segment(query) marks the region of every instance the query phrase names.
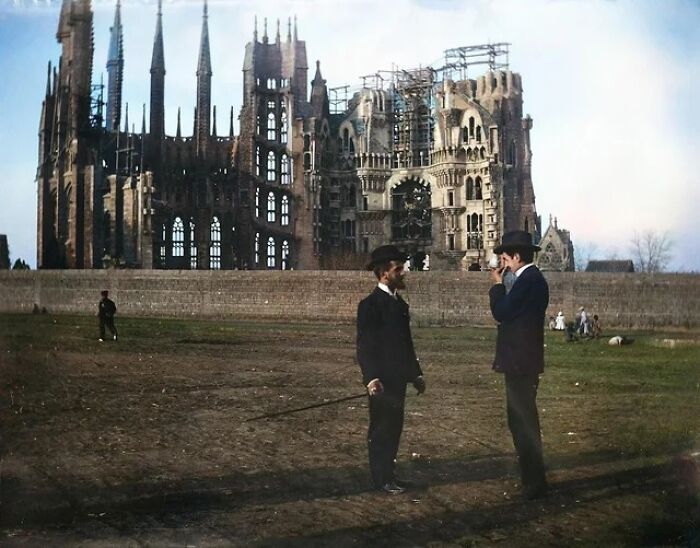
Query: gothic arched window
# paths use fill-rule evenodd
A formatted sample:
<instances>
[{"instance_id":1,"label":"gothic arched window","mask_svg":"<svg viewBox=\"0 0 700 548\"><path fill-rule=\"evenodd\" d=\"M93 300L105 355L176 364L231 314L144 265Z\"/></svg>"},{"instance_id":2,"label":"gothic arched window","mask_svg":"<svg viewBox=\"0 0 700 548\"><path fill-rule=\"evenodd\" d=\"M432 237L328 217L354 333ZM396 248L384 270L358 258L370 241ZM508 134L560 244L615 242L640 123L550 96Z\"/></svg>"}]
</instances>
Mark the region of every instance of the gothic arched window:
<instances>
[{"instance_id":1,"label":"gothic arched window","mask_svg":"<svg viewBox=\"0 0 700 548\"><path fill-rule=\"evenodd\" d=\"M271 141L276 140L276 119L274 111L269 111L267 118L267 139Z\"/></svg>"},{"instance_id":2,"label":"gothic arched window","mask_svg":"<svg viewBox=\"0 0 700 548\"><path fill-rule=\"evenodd\" d=\"M269 151L267 161L267 181L272 182L276 181L276 159L274 151Z\"/></svg>"},{"instance_id":3,"label":"gothic arched window","mask_svg":"<svg viewBox=\"0 0 700 548\"><path fill-rule=\"evenodd\" d=\"M348 206L351 207L356 207L356 189L354 185L350 185L348 189Z\"/></svg>"},{"instance_id":4,"label":"gothic arched window","mask_svg":"<svg viewBox=\"0 0 700 548\"><path fill-rule=\"evenodd\" d=\"M255 214L258 219L260 216L260 188L256 186L255 193Z\"/></svg>"},{"instance_id":5,"label":"gothic arched window","mask_svg":"<svg viewBox=\"0 0 700 548\"><path fill-rule=\"evenodd\" d=\"M210 228L210 253L209 268L212 270L217 270L221 268L221 226L218 217L214 216Z\"/></svg>"},{"instance_id":6,"label":"gothic arched window","mask_svg":"<svg viewBox=\"0 0 700 548\"><path fill-rule=\"evenodd\" d=\"M474 181L470 178L472 177L468 177L466 183L466 196L467 200L473 200L474 198Z\"/></svg>"},{"instance_id":7,"label":"gothic arched window","mask_svg":"<svg viewBox=\"0 0 700 548\"><path fill-rule=\"evenodd\" d=\"M166 225L165 222L162 226L161 242L160 249L160 253L161 267L165 268L166 264L166 249L167 233Z\"/></svg>"},{"instance_id":8,"label":"gothic arched window","mask_svg":"<svg viewBox=\"0 0 700 548\"><path fill-rule=\"evenodd\" d=\"M394 188L391 193L392 215L392 239L397 240L429 240L431 236L431 190L429 184L416 178L407 178Z\"/></svg>"},{"instance_id":9,"label":"gothic arched window","mask_svg":"<svg viewBox=\"0 0 700 548\"><path fill-rule=\"evenodd\" d=\"M283 195L281 202L280 217L280 222L282 226L289 226L289 199L287 195Z\"/></svg>"},{"instance_id":10,"label":"gothic arched window","mask_svg":"<svg viewBox=\"0 0 700 548\"><path fill-rule=\"evenodd\" d=\"M270 191L267 198L267 222L272 223L276 222L276 202L274 192Z\"/></svg>"},{"instance_id":11,"label":"gothic arched window","mask_svg":"<svg viewBox=\"0 0 700 548\"><path fill-rule=\"evenodd\" d=\"M259 254L260 238L260 234L256 232L255 236L254 247L254 256L255 264L258 265L259 263Z\"/></svg>"},{"instance_id":12,"label":"gothic arched window","mask_svg":"<svg viewBox=\"0 0 700 548\"><path fill-rule=\"evenodd\" d=\"M190 254L190 269L197 269L198 264L198 260L197 255L198 255L198 251L196 243L195 224L192 219L189 222L189 232Z\"/></svg>"},{"instance_id":13,"label":"gothic arched window","mask_svg":"<svg viewBox=\"0 0 700 548\"><path fill-rule=\"evenodd\" d=\"M283 153L281 157L281 184L285 185L289 185L291 183L290 170L290 163L288 155Z\"/></svg>"},{"instance_id":14,"label":"gothic arched window","mask_svg":"<svg viewBox=\"0 0 700 548\"><path fill-rule=\"evenodd\" d=\"M180 257L184 256L184 225L182 220L179 216L174 219L172 230L172 257Z\"/></svg>"},{"instance_id":15,"label":"gothic arched window","mask_svg":"<svg viewBox=\"0 0 700 548\"><path fill-rule=\"evenodd\" d=\"M288 142L288 121L286 109L282 108L280 119L280 141L284 144Z\"/></svg>"},{"instance_id":16,"label":"gothic arched window","mask_svg":"<svg viewBox=\"0 0 700 548\"><path fill-rule=\"evenodd\" d=\"M281 269L286 271L289 267L288 263L289 259L290 250L289 243L286 239L282 242L281 257Z\"/></svg>"},{"instance_id":17,"label":"gothic arched window","mask_svg":"<svg viewBox=\"0 0 700 548\"><path fill-rule=\"evenodd\" d=\"M275 268L275 242L273 237L269 237L267 243L267 268Z\"/></svg>"}]
</instances>

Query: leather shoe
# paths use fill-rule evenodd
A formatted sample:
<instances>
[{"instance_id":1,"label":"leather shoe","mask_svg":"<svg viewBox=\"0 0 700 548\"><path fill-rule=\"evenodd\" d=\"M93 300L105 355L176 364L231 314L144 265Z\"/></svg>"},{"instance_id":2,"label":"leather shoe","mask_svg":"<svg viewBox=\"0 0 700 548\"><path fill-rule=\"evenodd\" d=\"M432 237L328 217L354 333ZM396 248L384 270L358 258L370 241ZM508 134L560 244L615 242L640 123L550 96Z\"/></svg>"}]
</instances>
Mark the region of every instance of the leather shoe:
<instances>
[{"instance_id":1,"label":"leather shoe","mask_svg":"<svg viewBox=\"0 0 700 548\"><path fill-rule=\"evenodd\" d=\"M387 483L378 488L378 490L391 495L397 495L402 493L406 490L402 487L401 487L394 482L390 482L392 483Z\"/></svg>"}]
</instances>

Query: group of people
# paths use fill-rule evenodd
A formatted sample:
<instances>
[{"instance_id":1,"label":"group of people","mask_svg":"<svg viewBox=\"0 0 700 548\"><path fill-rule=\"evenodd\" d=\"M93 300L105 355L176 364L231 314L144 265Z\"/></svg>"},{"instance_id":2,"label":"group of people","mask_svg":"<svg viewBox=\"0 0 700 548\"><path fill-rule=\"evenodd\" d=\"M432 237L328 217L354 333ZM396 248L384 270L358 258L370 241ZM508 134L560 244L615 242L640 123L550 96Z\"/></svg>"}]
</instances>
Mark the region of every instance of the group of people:
<instances>
[{"instance_id":1,"label":"group of people","mask_svg":"<svg viewBox=\"0 0 700 548\"><path fill-rule=\"evenodd\" d=\"M540 428L536 399L540 375L544 369L544 319L549 300L548 284L533 262L534 252L541 249L532 243L530 234L523 230L504 233L501 245L493 251L499 258L498 266L491 269L490 276L493 284L489 291L490 310L499 327L493 364L493 371L504 374L508 424L518 457L524 498L531 499L544 496L548 488L545 475ZM408 258L392 245L383 245L374 250L367 268L373 271L378 281L375 290L359 303L357 314L357 358L369 399L369 424L367 438L370 472L375 488L389 494L401 494L405 488L395 474L395 463L404 421L404 408L407 385L411 383L419 395L426 391L426 383L413 344L410 326L409 306L397 291L405 288L405 263ZM99 340L104 342L107 328L116 342L117 336L114 318L117 308L105 289L98 304Z\"/></svg>"},{"instance_id":2,"label":"group of people","mask_svg":"<svg viewBox=\"0 0 700 548\"><path fill-rule=\"evenodd\" d=\"M523 496L528 499L540 498L546 494L548 487L545 474L540 427L536 399L540 375L544 369L544 319L549 300L548 284L533 262L534 252L541 249L532 244L531 235L524 231L513 231L504 234L501 244L493 252L500 257L498 265L489 272L493 284L489 291L490 311L499 325L493 367L496 372L504 374L508 424L518 458ZM426 383L414 348L410 329L409 306L397 291L405 288L405 256L395 246L385 245L373 250L368 268L373 271L379 283L371 294L359 303L357 315L357 357L369 398L369 425L367 439L371 477L375 488L389 494L401 494L406 488L395 474L395 465L404 419L404 405L407 386L411 383L420 395L426 391ZM512 278L507 287L504 283L508 276Z\"/></svg>"},{"instance_id":3,"label":"group of people","mask_svg":"<svg viewBox=\"0 0 700 548\"><path fill-rule=\"evenodd\" d=\"M588 338L595 339L600 337L602 333L602 324L597 314L593 315L592 320L588 315L584 307L580 306L575 317L575 322L571 322L567 323L563 312L559 311L556 317L550 316L548 320L548 326L550 330L564 331L566 342L572 342L584 338Z\"/></svg>"}]
</instances>

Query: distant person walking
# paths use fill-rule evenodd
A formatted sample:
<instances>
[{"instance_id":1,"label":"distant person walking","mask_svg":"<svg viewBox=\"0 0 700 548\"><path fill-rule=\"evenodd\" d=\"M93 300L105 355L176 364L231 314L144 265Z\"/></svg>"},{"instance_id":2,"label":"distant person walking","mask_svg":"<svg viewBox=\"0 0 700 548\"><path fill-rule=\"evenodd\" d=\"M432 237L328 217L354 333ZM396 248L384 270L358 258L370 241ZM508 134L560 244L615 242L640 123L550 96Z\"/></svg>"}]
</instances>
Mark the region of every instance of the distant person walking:
<instances>
[{"instance_id":1,"label":"distant person walking","mask_svg":"<svg viewBox=\"0 0 700 548\"><path fill-rule=\"evenodd\" d=\"M537 267L533 263L534 252L541 249L532 244L531 234L520 230L504 233L501 245L493 251L502 257L501 267L491 270L491 278L494 283L489 292L490 306L494 319L499 322L493 370L505 374L508 423L519 461L524 498L533 499L544 496L547 490L539 421L536 399L540 375L544 369L544 319L549 300L548 284ZM515 282L508 293L503 283L504 268L509 268L515 275Z\"/></svg>"},{"instance_id":2,"label":"distant person walking","mask_svg":"<svg viewBox=\"0 0 700 548\"><path fill-rule=\"evenodd\" d=\"M98 312L100 336L98 341L103 342L105 338L105 327L107 327L112 334L113 340L117 341L117 331L114 322L114 318L117 309L115 304L112 300L108 298L109 293L106 289L101 292L101 299L98 305Z\"/></svg>"},{"instance_id":3,"label":"distant person walking","mask_svg":"<svg viewBox=\"0 0 700 548\"><path fill-rule=\"evenodd\" d=\"M357 315L357 357L369 398L369 425L367 438L370 470L375 488L389 494L400 494L405 488L397 481L394 470L404 419L404 406L407 383L412 383L419 395L423 393L426 387L414 348L410 329L409 306L396 291L405 288L404 263L406 258L394 245L379 246L372 252L368 270L373 270L378 280L378 285L371 294L359 303Z\"/></svg>"}]
</instances>

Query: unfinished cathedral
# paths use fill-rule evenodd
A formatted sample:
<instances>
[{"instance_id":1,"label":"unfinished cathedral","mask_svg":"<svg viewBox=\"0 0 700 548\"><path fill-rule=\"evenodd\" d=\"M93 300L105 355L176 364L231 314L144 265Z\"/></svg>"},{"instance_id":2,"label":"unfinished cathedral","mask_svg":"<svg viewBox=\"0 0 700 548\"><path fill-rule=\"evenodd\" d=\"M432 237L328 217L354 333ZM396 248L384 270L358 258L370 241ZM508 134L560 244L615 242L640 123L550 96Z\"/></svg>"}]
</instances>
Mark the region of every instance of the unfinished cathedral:
<instances>
[{"instance_id":1,"label":"unfinished cathedral","mask_svg":"<svg viewBox=\"0 0 700 548\"><path fill-rule=\"evenodd\" d=\"M278 20L274 39L269 38L266 20L260 37L256 25L252 39L245 47L240 133L234 136L232 108L227 136L217 134L216 107L211 104L212 69L206 0L204 4L196 76L196 102L192 135L184 137L178 108L176 135L165 135L166 71L161 0L157 7L150 74L150 103L140 111L140 127L129 123L129 112L122 100L124 60L123 30L119 0L111 28L106 87L93 81L93 17L90 0L63 0L56 37L63 51L57 67L49 67L39 130L37 263L40 268L243 269L314 269L361 265L367 253L380 244L393 243L410 255L413 269L475 269L486 264L504 231L524 229L540 240L540 226L530 174L530 116L523 117L521 78L496 60L507 54L507 43L446 50L444 67L385 71L363 77L361 88L328 88L317 62L309 90L306 44L297 37L297 24L288 22L283 40ZM480 62L474 59L488 59L487 72L475 79L467 78L467 70Z\"/></svg>"}]
</instances>

